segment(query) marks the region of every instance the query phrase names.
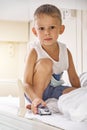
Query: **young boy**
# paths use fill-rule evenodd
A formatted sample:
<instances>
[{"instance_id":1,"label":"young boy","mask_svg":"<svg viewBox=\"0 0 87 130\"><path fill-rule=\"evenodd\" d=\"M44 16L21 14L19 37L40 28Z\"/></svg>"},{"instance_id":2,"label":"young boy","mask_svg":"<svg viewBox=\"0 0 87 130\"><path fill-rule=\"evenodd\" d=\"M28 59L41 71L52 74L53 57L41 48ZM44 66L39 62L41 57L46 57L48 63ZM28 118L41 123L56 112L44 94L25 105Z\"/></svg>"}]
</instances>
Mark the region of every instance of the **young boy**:
<instances>
[{"instance_id":1,"label":"young boy","mask_svg":"<svg viewBox=\"0 0 87 130\"><path fill-rule=\"evenodd\" d=\"M30 45L31 46L28 54L26 59L24 77L24 86L25 93L28 99L32 102L31 107L31 109L36 115L37 111L37 107L40 103L41 104L44 106L46 105L45 100L47 100L49 98L54 98L58 99L61 95L69 92L75 89L80 87L80 82L77 74L75 69L71 53L70 52L66 47L65 44L63 44L58 41L57 40L60 34L61 35L64 31L64 25L62 25L62 20L60 10L56 7L54 5L46 4L47 5L43 5L36 9L36 10L34 14L34 26L32 29L33 32L38 39L39 40L35 42ZM66 69L67 71L71 85L71 87L62 85L61 77L63 73Z\"/></svg>"}]
</instances>

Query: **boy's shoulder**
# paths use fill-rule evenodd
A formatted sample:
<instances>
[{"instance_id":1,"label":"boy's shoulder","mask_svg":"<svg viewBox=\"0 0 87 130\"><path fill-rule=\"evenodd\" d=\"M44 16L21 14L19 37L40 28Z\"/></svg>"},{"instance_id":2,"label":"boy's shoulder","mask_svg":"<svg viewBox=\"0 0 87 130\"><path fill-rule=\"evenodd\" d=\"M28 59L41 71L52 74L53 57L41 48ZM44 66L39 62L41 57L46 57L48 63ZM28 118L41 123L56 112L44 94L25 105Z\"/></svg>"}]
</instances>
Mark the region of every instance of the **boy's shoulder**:
<instances>
[{"instance_id":1,"label":"boy's shoulder","mask_svg":"<svg viewBox=\"0 0 87 130\"><path fill-rule=\"evenodd\" d=\"M67 47L65 43L58 41L59 46L61 47L65 47L66 48Z\"/></svg>"},{"instance_id":2,"label":"boy's shoulder","mask_svg":"<svg viewBox=\"0 0 87 130\"><path fill-rule=\"evenodd\" d=\"M28 48L34 48L38 46L39 46L39 41L37 40L33 41L28 42L27 47Z\"/></svg>"}]
</instances>

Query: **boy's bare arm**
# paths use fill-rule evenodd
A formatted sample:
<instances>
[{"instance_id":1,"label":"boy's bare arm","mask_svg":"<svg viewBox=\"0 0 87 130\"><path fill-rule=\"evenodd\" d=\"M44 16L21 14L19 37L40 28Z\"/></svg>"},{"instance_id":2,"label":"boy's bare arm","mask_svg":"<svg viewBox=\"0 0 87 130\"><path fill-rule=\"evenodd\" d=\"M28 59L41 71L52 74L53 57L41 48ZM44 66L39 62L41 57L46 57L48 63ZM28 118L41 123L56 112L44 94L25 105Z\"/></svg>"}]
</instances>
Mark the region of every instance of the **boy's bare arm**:
<instances>
[{"instance_id":1,"label":"boy's bare arm","mask_svg":"<svg viewBox=\"0 0 87 130\"><path fill-rule=\"evenodd\" d=\"M27 97L28 95L30 99L33 100L37 97L35 93L34 94L33 85L33 76L34 68L36 60L36 54L34 50L33 48L32 51L31 49L26 58L25 65L24 78L24 83L25 89L24 87L25 92L27 95Z\"/></svg>"},{"instance_id":2,"label":"boy's bare arm","mask_svg":"<svg viewBox=\"0 0 87 130\"><path fill-rule=\"evenodd\" d=\"M33 89L33 83L34 69L37 57L37 56L34 49L32 50L31 51L27 56L25 66L26 64L24 74L24 87L25 85L24 90L26 94L30 99L32 101L31 108L34 114L35 113L36 115L37 111L37 107L40 103L41 104L45 106L46 104L42 99L38 97L38 94L37 96Z\"/></svg>"},{"instance_id":3,"label":"boy's bare arm","mask_svg":"<svg viewBox=\"0 0 87 130\"><path fill-rule=\"evenodd\" d=\"M75 69L75 66L74 65L72 56L69 50L68 51L69 64L68 73L70 82L72 86L72 87L79 88L80 86L80 81Z\"/></svg>"}]
</instances>

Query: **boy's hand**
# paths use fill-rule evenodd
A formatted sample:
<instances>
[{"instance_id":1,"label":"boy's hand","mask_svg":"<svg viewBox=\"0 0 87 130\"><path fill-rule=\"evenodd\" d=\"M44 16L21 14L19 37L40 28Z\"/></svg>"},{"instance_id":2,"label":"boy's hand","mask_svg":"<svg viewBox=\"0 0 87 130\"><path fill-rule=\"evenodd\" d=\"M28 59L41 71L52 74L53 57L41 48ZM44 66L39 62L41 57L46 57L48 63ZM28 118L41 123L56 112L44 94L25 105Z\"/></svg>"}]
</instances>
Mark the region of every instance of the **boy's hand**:
<instances>
[{"instance_id":1,"label":"boy's hand","mask_svg":"<svg viewBox=\"0 0 87 130\"><path fill-rule=\"evenodd\" d=\"M38 105L41 104L44 106L46 106L46 103L40 98L35 98L32 103L31 105L31 109L34 114L37 114L38 111L37 110Z\"/></svg>"}]
</instances>

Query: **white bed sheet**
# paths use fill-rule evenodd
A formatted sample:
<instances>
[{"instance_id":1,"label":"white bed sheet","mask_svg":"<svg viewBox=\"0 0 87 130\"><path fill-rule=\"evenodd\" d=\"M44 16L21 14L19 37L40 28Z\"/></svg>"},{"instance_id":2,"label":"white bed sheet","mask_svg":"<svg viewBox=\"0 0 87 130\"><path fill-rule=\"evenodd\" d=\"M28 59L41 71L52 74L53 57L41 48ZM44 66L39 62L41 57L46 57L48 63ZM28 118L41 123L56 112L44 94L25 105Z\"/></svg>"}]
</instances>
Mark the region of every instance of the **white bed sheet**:
<instances>
[{"instance_id":1,"label":"white bed sheet","mask_svg":"<svg viewBox=\"0 0 87 130\"><path fill-rule=\"evenodd\" d=\"M19 130L21 127L21 130L23 129L23 130L25 129L27 130L27 127L28 119L38 120L49 125L59 128L67 130L87 130L87 124L86 120L85 122L76 122L72 121L60 114L59 113L51 115L52 116L45 116L35 115L30 112L32 111L27 111L26 116L25 114L25 118L17 117L18 110L19 106L19 100L20 99L16 98L10 96L8 97L1 97L0 100L0 129L2 126L3 130L8 130L8 126L9 126L9 130L11 129L11 130ZM15 125L14 129L12 129L11 122L14 122L14 127ZM7 124L5 123L8 122L7 126L3 125L3 123ZM24 128L23 126L27 126ZM21 122L24 122L24 125L23 123ZM7 127L6 129L4 128ZM22 123L23 125L22 127Z\"/></svg>"},{"instance_id":2,"label":"white bed sheet","mask_svg":"<svg viewBox=\"0 0 87 130\"><path fill-rule=\"evenodd\" d=\"M60 130L59 128L53 127L44 123L43 123L39 121L29 119L21 117L18 116L19 104L19 98L15 98L15 97L10 96L8 97L0 97L0 130L37 130L35 129L42 130L46 130L44 129L49 130Z\"/></svg>"},{"instance_id":3,"label":"white bed sheet","mask_svg":"<svg viewBox=\"0 0 87 130\"><path fill-rule=\"evenodd\" d=\"M49 130L61 130L54 127L50 126L38 121L31 120L24 118L19 117L16 115L10 114L5 112L4 114L4 112L0 112L0 130L46 130L44 129Z\"/></svg>"},{"instance_id":4,"label":"white bed sheet","mask_svg":"<svg viewBox=\"0 0 87 130\"><path fill-rule=\"evenodd\" d=\"M70 119L74 121L80 121L78 122L82 121L87 120L87 100L86 102L87 96L87 86L83 87L82 87L72 91L69 93L65 94L61 96L60 97L58 101L57 100L58 104L58 107L59 111L65 115L69 116Z\"/></svg>"},{"instance_id":5,"label":"white bed sheet","mask_svg":"<svg viewBox=\"0 0 87 130\"><path fill-rule=\"evenodd\" d=\"M29 119L37 119L45 123L56 127L61 128L65 130L87 130L87 121L83 122L78 122L72 121L60 114L58 113L50 115L52 116L48 115L50 116L45 116L35 115L31 113L27 113L25 117Z\"/></svg>"}]
</instances>

